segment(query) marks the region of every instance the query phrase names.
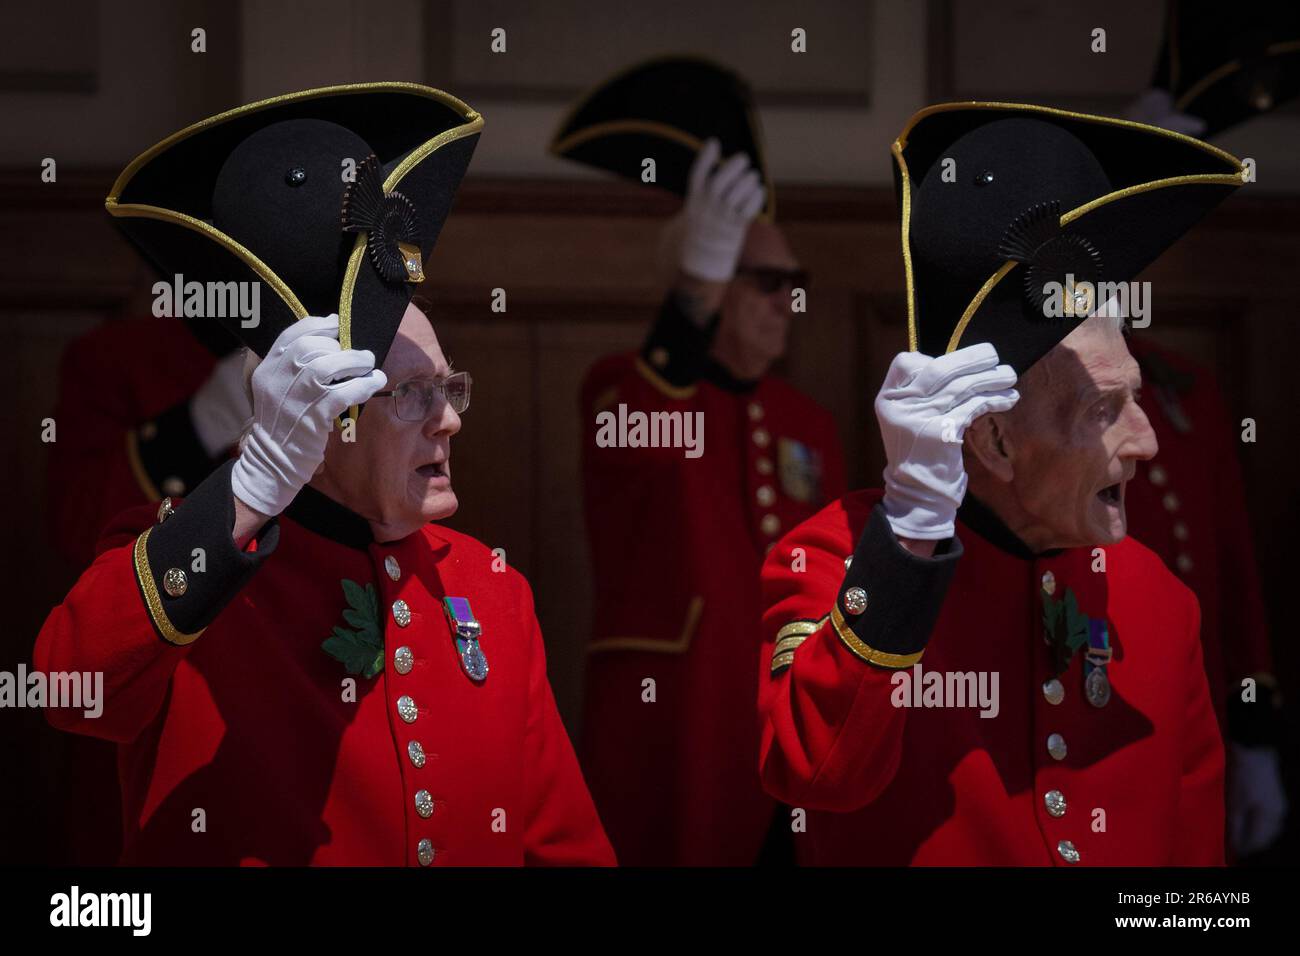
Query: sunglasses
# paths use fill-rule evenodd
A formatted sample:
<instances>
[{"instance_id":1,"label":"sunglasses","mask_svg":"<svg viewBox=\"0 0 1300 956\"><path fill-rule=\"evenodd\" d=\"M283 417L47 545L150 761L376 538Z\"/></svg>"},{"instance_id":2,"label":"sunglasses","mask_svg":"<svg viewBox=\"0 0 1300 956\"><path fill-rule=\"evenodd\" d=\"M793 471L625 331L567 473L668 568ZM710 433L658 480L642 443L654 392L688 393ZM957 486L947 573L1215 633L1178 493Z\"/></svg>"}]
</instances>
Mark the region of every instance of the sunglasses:
<instances>
[{"instance_id":1,"label":"sunglasses","mask_svg":"<svg viewBox=\"0 0 1300 956\"><path fill-rule=\"evenodd\" d=\"M786 289L810 289L811 274L806 269L784 269L772 267L750 267L742 266L737 269L737 275L746 277L764 294L769 294Z\"/></svg>"}]
</instances>

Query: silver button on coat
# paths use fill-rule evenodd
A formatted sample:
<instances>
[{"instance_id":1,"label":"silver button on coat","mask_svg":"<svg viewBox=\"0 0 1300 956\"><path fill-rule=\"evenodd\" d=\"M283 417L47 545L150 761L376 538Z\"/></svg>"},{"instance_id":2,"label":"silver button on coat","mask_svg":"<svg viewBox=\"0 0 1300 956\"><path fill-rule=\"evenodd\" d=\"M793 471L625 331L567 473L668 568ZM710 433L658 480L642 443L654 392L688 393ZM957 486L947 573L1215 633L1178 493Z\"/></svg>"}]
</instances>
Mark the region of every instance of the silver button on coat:
<instances>
[{"instance_id":1,"label":"silver button on coat","mask_svg":"<svg viewBox=\"0 0 1300 956\"><path fill-rule=\"evenodd\" d=\"M1064 759L1067 753L1067 748L1066 743L1062 735L1058 733L1053 733L1047 737L1047 749L1052 758L1059 761Z\"/></svg>"}]
</instances>

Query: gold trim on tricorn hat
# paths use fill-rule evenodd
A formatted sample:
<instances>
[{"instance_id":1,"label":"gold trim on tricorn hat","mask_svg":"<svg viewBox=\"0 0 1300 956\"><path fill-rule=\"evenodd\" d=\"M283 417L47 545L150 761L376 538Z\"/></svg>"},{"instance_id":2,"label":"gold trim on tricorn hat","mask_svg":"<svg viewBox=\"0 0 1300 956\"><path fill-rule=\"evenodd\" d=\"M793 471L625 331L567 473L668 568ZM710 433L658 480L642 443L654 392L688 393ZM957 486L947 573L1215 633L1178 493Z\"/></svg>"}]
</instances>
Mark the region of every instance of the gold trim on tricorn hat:
<instances>
[{"instance_id":1,"label":"gold trim on tricorn hat","mask_svg":"<svg viewBox=\"0 0 1300 956\"><path fill-rule=\"evenodd\" d=\"M269 98L215 115L172 134L131 161L116 180L104 205L117 224L160 271L203 282L245 279L263 282L277 294L262 306L265 328L242 328L232 320L230 330L261 355L286 324L311 314L338 313L342 348L370 348L381 365L416 281L423 279L423 262L435 243L484 122L480 114L454 96L430 87L400 81L329 86ZM357 214L358 189L343 180L343 168L323 166L314 177L302 167L272 168L283 152L240 156L277 127L285 135L275 144L304 157L304 164L338 162L331 149L349 147L343 158L354 160L379 218L365 219ZM376 248L366 269L360 267L372 237L385 248ZM344 194L353 198L353 217L345 224L342 206ZM245 177L223 182L240 159ZM239 225L238 236L221 226L224 217Z\"/></svg>"},{"instance_id":2,"label":"gold trim on tricorn hat","mask_svg":"<svg viewBox=\"0 0 1300 956\"><path fill-rule=\"evenodd\" d=\"M1019 267L1040 279L1042 270L1073 262L1079 272L1113 282L1129 281L1193 224L1245 180L1242 162L1227 152L1186 135L1132 121L1024 104L993 102L957 102L926 107L912 117L891 147L899 202L908 317L908 349L940 355L976 341L993 341L1008 364L1021 372L1078 324L1077 320L1047 327L1031 313L1037 305L1031 290L1010 290L1001 281ZM918 194L923 182L933 215L925 223L927 245L918 248L916 234ZM1046 133L1045 162L1030 166L1021 154L1031 145L1019 135ZM975 144L974 156L999 156L998 170L963 168L957 155ZM993 124L1006 120L1037 121L1015 124L1016 134L999 138ZM956 178L937 180L942 160L953 158Z\"/></svg>"},{"instance_id":3,"label":"gold trim on tricorn hat","mask_svg":"<svg viewBox=\"0 0 1300 956\"><path fill-rule=\"evenodd\" d=\"M765 183L766 201L759 218L770 221L775 212L775 194L765 161L762 130L748 84L737 73L703 55L675 54L649 58L619 71L584 94L561 121L548 150L553 155L608 171L640 183L641 163L651 142L667 145L672 152L657 157L657 185L684 196L691 162L707 138L718 137L724 158L737 152L746 152Z\"/></svg>"}]
</instances>

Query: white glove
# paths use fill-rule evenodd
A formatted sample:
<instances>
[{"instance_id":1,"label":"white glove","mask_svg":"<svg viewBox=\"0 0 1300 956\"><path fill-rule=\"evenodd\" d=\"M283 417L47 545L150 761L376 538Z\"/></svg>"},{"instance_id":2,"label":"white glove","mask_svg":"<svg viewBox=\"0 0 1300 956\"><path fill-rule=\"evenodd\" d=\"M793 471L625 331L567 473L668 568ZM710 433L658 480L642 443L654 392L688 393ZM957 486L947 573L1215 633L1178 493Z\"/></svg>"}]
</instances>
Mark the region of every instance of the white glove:
<instances>
[{"instance_id":1,"label":"white glove","mask_svg":"<svg viewBox=\"0 0 1300 956\"><path fill-rule=\"evenodd\" d=\"M231 487L237 498L258 512L274 517L285 509L322 463L334 419L350 406L363 403L387 383L386 375L374 366L376 357L369 350L342 350L337 339L339 328L337 315L301 319L283 331L252 375L253 425L232 472Z\"/></svg>"},{"instance_id":2,"label":"white glove","mask_svg":"<svg viewBox=\"0 0 1300 956\"><path fill-rule=\"evenodd\" d=\"M1229 748L1228 825L1230 841L1237 854L1243 856L1265 849L1281 835L1287 812L1287 801L1281 778L1278 750L1271 747L1247 747L1231 742Z\"/></svg>"},{"instance_id":3,"label":"white glove","mask_svg":"<svg viewBox=\"0 0 1300 956\"><path fill-rule=\"evenodd\" d=\"M701 280L725 282L732 278L743 246L748 226L764 205L765 191L758 171L749 168L749 157L743 153L731 156L714 171L721 149L719 142L711 138L703 146L692 166L684 211L685 229L679 260L682 271Z\"/></svg>"},{"instance_id":4,"label":"white glove","mask_svg":"<svg viewBox=\"0 0 1300 956\"><path fill-rule=\"evenodd\" d=\"M197 438L210 458L219 458L229 451L239 438L251 414L243 383L245 351L238 349L217 362L212 372L190 400L189 406L190 416Z\"/></svg>"},{"instance_id":5,"label":"white glove","mask_svg":"<svg viewBox=\"0 0 1300 956\"><path fill-rule=\"evenodd\" d=\"M1200 136L1206 128L1206 122L1199 117L1177 111L1174 107L1172 97L1168 91L1157 88L1148 88L1127 106L1124 114L1126 119L1160 127L1191 136Z\"/></svg>"},{"instance_id":6,"label":"white glove","mask_svg":"<svg viewBox=\"0 0 1300 956\"><path fill-rule=\"evenodd\" d=\"M964 496L968 481L962 458L962 440L967 426L982 414L1009 410L1020 396L1012 387L1018 376L1010 366L999 364L995 347L984 342L935 358L916 352L900 352L892 362L874 405L886 454L884 511L897 536L925 540L942 540L954 535L956 511Z\"/></svg>"}]
</instances>

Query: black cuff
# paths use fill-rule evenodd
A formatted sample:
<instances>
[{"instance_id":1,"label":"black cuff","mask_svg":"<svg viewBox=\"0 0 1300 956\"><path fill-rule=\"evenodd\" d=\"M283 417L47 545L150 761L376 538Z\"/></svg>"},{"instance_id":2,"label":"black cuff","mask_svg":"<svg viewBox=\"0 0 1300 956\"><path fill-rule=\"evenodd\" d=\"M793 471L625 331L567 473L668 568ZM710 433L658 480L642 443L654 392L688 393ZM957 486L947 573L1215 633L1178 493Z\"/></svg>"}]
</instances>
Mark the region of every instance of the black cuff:
<instances>
[{"instance_id":1,"label":"black cuff","mask_svg":"<svg viewBox=\"0 0 1300 956\"><path fill-rule=\"evenodd\" d=\"M167 642L180 645L191 643L236 595L276 547L279 535L278 521L269 521L256 537L258 551L251 553L238 550L231 536L236 512L230 479L234 461L223 464L174 510L166 502L160 512L159 523L138 536L134 552L136 580L157 632Z\"/></svg>"},{"instance_id":2,"label":"black cuff","mask_svg":"<svg viewBox=\"0 0 1300 956\"><path fill-rule=\"evenodd\" d=\"M674 294L670 292L666 298L641 350L641 358L655 375L673 388L686 388L697 382L703 374L718 318L715 313L703 328L693 322L679 306Z\"/></svg>"},{"instance_id":3,"label":"black cuff","mask_svg":"<svg viewBox=\"0 0 1300 956\"><path fill-rule=\"evenodd\" d=\"M881 504L876 505L857 545L832 612L832 620L841 639L856 654L871 663L887 667L906 667L918 661L931 635L963 548L957 537L940 543L933 558L919 557L902 546L889 524Z\"/></svg>"},{"instance_id":4,"label":"black cuff","mask_svg":"<svg viewBox=\"0 0 1300 956\"><path fill-rule=\"evenodd\" d=\"M188 399L175 405L135 429L131 441L138 467L137 477L150 500L157 500L164 496L182 496L198 486L212 471L219 462L209 457L194 429Z\"/></svg>"},{"instance_id":5,"label":"black cuff","mask_svg":"<svg viewBox=\"0 0 1300 956\"><path fill-rule=\"evenodd\" d=\"M1231 741L1246 747L1278 747L1282 740L1282 718L1280 694L1274 687L1256 678L1256 699L1252 702L1242 701L1239 688L1230 693L1227 705L1227 735Z\"/></svg>"}]
</instances>

